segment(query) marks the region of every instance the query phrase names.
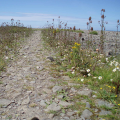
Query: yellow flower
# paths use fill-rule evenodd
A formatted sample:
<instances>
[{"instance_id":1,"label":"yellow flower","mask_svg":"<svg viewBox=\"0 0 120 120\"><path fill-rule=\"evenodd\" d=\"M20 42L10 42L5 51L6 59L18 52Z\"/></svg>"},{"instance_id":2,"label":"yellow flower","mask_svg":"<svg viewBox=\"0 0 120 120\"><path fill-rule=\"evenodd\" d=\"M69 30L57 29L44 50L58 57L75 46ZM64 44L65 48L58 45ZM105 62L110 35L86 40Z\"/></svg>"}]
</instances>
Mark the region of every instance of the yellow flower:
<instances>
[{"instance_id":1,"label":"yellow flower","mask_svg":"<svg viewBox=\"0 0 120 120\"><path fill-rule=\"evenodd\" d=\"M111 88L111 86L109 86L107 87Z\"/></svg>"},{"instance_id":2,"label":"yellow flower","mask_svg":"<svg viewBox=\"0 0 120 120\"><path fill-rule=\"evenodd\" d=\"M107 84L106 86L108 86Z\"/></svg>"},{"instance_id":3,"label":"yellow flower","mask_svg":"<svg viewBox=\"0 0 120 120\"><path fill-rule=\"evenodd\" d=\"M77 43L78 42L75 42L75 46Z\"/></svg>"},{"instance_id":4,"label":"yellow flower","mask_svg":"<svg viewBox=\"0 0 120 120\"><path fill-rule=\"evenodd\" d=\"M112 88L115 89L115 87Z\"/></svg>"},{"instance_id":5,"label":"yellow flower","mask_svg":"<svg viewBox=\"0 0 120 120\"><path fill-rule=\"evenodd\" d=\"M90 66L91 66L91 65L90 64Z\"/></svg>"},{"instance_id":6,"label":"yellow flower","mask_svg":"<svg viewBox=\"0 0 120 120\"><path fill-rule=\"evenodd\" d=\"M120 104L118 104L119 105L120 107Z\"/></svg>"},{"instance_id":7,"label":"yellow flower","mask_svg":"<svg viewBox=\"0 0 120 120\"><path fill-rule=\"evenodd\" d=\"M73 46L72 49L76 48L77 47Z\"/></svg>"},{"instance_id":8,"label":"yellow flower","mask_svg":"<svg viewBox=\"0 0 120 120\"><path fill-rule=\"evenodd\" d=\"M101 87L100 89L102 89Z\"/></svg>"},{"instance_id":9,"label":"yellow flower","mask_svg":"<svg viewBox=\"0 0 120 120\"><path fill-rule=\"evenodd\" d=\"M114 96L117 97L117 96L118 95Z\"/></svg>"}]
</instances>

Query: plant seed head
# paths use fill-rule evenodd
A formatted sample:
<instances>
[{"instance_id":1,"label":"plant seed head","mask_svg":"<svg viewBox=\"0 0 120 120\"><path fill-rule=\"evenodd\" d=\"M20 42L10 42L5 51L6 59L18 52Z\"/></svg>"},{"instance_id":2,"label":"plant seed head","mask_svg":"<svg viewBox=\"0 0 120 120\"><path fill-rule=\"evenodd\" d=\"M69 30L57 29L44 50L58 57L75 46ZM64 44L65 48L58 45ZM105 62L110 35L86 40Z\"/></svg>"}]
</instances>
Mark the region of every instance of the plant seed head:
<instances>
[{"instance_id":1,"label":"plant seed head","mask_svg":"<svg viewBox=\"0 0 120 120\"><path fill-rule=\"evenodd\" d=\"M79 31L79 37L83 36L82 35L81 31L80 33Z\"/></svg>"},{"instance_id":2,"label":"plant seed head","mask_svg":"<svg viewBox=\"0 0 120 120\"><path fill-rule=\"evenodd\" d=\"M89 25L88 21L87 24L88 25Z\"/></svg>"},{"instance_id":3,"label":"plant seed head","mask_svg":"<svg viewBox=\"0 0 120 120\"><path fill-rule=\"evenodd\" d=\"M104 15L103 15L100 17L104 19Z\"/></svg>"},{"instance_id":4,"label":"plant seed head","mask_svg":"<svg viewBox=\"0 0 120 120\"><path fill-rule=\"evenodd\" d=\"M93 31L93 27L91 27L91 31Z\"/></svg>"},{"instance_id":5,"label":"plant seed head","mask_svg":"<svg viewBox=\"0 0 120 120\"><path fill-rule=\"evenodd\" d=\"M105 9L100 10L104 12L105 12Z\"/></svg>"},{"instance_id":6,"label":"plant seed head","mask_svg":"<svg viewBox=\"0 0 120 120\"><path fill-rule=\"evenodd\" d=\"M91 17L89 17L89 21L91 21Z\"/></svg>"},{"instance_id":7,"label":"plant seed head","mask_svg":"<svg viewBox=\"0 0 120 120\"><path fill-rule=\"evenodd\" d=\"M74 25L73 30L76 30L75 26Z\"/></svg>"}]
</instances>

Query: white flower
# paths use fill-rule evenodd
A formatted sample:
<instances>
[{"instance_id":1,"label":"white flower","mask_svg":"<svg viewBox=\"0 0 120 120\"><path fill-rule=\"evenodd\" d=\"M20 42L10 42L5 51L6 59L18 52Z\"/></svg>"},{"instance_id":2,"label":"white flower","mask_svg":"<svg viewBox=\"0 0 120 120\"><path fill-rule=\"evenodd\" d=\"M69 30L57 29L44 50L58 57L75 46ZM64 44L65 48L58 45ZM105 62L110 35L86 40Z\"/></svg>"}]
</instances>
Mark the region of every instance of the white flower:
<instances>
[{"instance_id":1,"label":"white flower","mask_svg":"<svg viewBox=\"0 0 120 120\"><path fill-rule=\"evenodd\" d=\"M115 66L118 66L119 63L117 62L116 61Z\"/></svg>"},{"instance_id":2,"label":"white flower","mask_svg":"<svg viewBox=\"0 0 120 120\"><path fill-rule=\"evenodd\" d=\"M48 37L47 36L47 38L48 38Z\"/></svg>"},{"instance_id":3,"label":"white flower","mask_svg":"<svg viewBox=\"0 0 120 120\"><path fill-rule=\"evenodd\" d=\"M110 79L110 81L113 81L113 79Z\"/></svg>"},{"instance_id":4,"label":"white flower","mask_svg":"<svg viewBox=\"0 0 120 120\"><path fill-rule=\"evenodd\" d=\"M98 77L92 77L96 79Z\"/></svg>"},{"instance_id":5,"label":"white flower","mask_svg":"<svg viewBox=\"0 0 120 120\"><path fill-rule=\"evenodd\" d=\"M23 57L26 58L26 56Z\"/></svg>"},{"instance_id":6,"label":"white flower","mask_svg":"<svg viewBox=\"0 0 120 120\"><path fill-rule=\"evenodd\" d=\"M106 61L108 61L108 58L106 58Z\"/></svg>"},{"instance_id":7,"label":"white flower","mask_svg":"<svg viewBox=\"0 0 120 120\"><path fill-rule=\"evenodd\" d=\"M102 76L99 76L98 79L102 79Z\"/></svg>"},{"instance_id":8,"label":"white flower","mask_svg":"<svg viewBox=\"0 0 120 120\"><path fill-rule=\"evenodd\" d=\"M73 75L75 72L75 70L73 70L72 73Z\"/></svg>"},{"instance_id":9,"label":"white flower","mask_svg":"<svg viewBox=\"0 0 120 120\"><path fill-rule=\"evenodd\" d=\"M90 72L90 69L87 69L87 72Z\"/></svg>"},{"instance_id":10,"label":"white flower","mask_svg":"<svg viewBox=\"0 0 120 120\"><path fill-rule=\"evenodd\" d=\"M116 69L117 68L113 69L113 72L117 71L116 70Z\"/></svg>"},{"instance_id":11,"label":"white flower","mask_svg":"<svg viewBox=\"0 0 120 120\"><path fill-rule=\"evenodd\" d=\"M8 57L5 57L5 59L8 59Z\"/></svg>"},{"instance_id":12,"label":"white flower","mask_svg":"<svg viewBox=\"0 0 120 120\"><path fill-rule=\"evenodd\" d=\"M81 79L81 81L84 81L84 79Z\"/></svg>"},{"instance_id":13,"label":"white flower","mask_svg":"<svg viewBox=\"0 0 120 120\"><path fill-rule=\"evenodd\" d=\"M118 66L115 68L119 70L119 67Z\"/></svg>"},{"instance_id":14,"label":"white flower","mask_svg":"<svg viewBox=\"0 0 120 120\"><path fill-rule=\"evenodd\" d=\"M40 66L35 67L38 69L39 67Z\"/></svg>"},{"instance_id":15,"label":"white flower","mask_svg":"<svg viewBox=\"0 0 120 120\"><path fill-rule=\"evenodd\" d=\"M111 67L113 64L113 62L111 62L110 65Z\"/></svg>"},{"instance_id":16,"label":"white flower","mask_svg":"<svg viewBox=\"0 0 120 120\"><path fill-rule=\"evenodd\" d=\"M88 75L89 76L91 76L90 72Z\"/></svg>"}]
</instances>

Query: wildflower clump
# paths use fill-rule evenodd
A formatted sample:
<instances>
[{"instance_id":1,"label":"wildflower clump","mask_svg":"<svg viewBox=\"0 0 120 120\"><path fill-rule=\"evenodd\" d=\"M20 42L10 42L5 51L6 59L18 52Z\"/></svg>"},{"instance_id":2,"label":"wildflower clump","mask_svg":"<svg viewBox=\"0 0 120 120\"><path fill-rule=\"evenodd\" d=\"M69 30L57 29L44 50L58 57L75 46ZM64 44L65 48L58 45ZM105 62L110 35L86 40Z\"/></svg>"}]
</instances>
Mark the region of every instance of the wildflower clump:
<instances>
[{"instance_id":1,"label":"wildflower clump","mask_svg":"<svg viewBox=\"0 0 120 120\"><path fill-rule=\"evenodd\" d=\"M71 63L75 66L79 66L77 65L80 59L80 53L79 55L80 49L80 44L76 42L75 41L73 48L72 46L71 59Z\"/></svg>"}]
</instances>

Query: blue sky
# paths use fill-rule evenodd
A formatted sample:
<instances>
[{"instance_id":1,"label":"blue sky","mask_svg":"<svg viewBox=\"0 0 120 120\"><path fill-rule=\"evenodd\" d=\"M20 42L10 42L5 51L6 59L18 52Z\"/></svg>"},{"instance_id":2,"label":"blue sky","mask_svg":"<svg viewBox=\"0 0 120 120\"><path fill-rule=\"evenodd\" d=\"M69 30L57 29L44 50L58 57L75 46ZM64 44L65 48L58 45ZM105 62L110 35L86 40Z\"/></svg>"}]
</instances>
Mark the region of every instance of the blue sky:
<instances>
[{"instance_id":1,"label":"blue sky","mask_svg":"<svg viewBox=\"0 0 120 120\"><path fill-rule=\"evenodd\" d=\"M78 28L82 29L87 30L87 25L85 24L89 21L88 19L91 15L92 19L92 23L91 26L92 26L94 30L100 30L101 28L99 23L98 25L98 21L101 21L101 9L105 9L105 11L104 15L106 16L105 21L107 21L109 23L105 25L106 29L107 30L111 30L116 31L117 29L117 22L118 18L120 21L120 0L0 0L0 26L3 22L7 22L11 23L11 19L13 18L14 19L14 23L18 21L16 20L21 20L19 21L25 25L23 26L31 25L33 29L34 28L38 28L47 26L47 22L48 20L48 24L52 24L53 21L52 21L54 18L54 23L55 29L58 25L58 20L59 22L58 16L60 16L60 21L64 22L65 24L67 21L67 26L70 27L76 26L77 30ZM62 26L64 27L64 23Z\"/></svg>"}]
</instances>

